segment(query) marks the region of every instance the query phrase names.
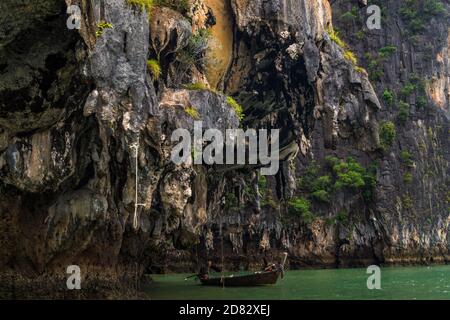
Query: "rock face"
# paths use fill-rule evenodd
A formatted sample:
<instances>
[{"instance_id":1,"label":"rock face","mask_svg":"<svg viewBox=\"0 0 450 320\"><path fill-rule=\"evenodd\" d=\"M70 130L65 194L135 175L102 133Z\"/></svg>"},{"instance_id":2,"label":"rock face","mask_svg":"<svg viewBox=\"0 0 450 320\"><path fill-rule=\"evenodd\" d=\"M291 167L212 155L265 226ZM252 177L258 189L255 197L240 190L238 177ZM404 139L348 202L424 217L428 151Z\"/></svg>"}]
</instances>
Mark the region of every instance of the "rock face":
<instances>
[{"instance_id":1,"label":"rock face","mask_svg":"<svg viewBox=\"0 0 450 320\"><path fill-rule=\"evenodd\" d=\"M134 288L144 273L195 270L205 258L220 262L223 253L226 269L253 268L287 250L289 267L340 267L373 264L448 262L450 257L449 168L449 28L447 2L416 0L408 11L399 1L382 2L385 13L380 30L367 30L365 1L289 0L230 0L225 7L213 1L194 0L185 9L170 0L167 7L137 8L122 0L55 0L23 1L3 0L0 6L0 291L0 297L58 296L104 296L106 291L94 288ZM195 121L202 121L203 129L264 128L280 129L280 171L274 176L262 177L254 166L173 164L170 154L176 142L170 138L175 129L183 128L192 133ZM206 30L220 21L220 38L229 40L219 76L209 83L211 64ZM80 265L84 290L76 293L66 291L66 267ZM81 10L81 29L68 29L66 8L76 4ZM245 116L241 122L226 92L242 104ZM146 66L148 59L158 59L161 75ZM420 11L423 26L411 23ZM214 13L214 7L228 9Z\"/></svg>"},{"instance_id":2,"label":"rock face","mask_svg":"<svg viewBox=\"0 0 450 320\"><path fill-rule=\"evenodd\" d=\"M396 139L391 148L384 152L379 164L374 212L378 213L376 225L382 230L384 244L382 254L383 261L388 263L417 262L449 262L449 221L448 192L449 188L448 135L450 109L448 102L448 53L449 47L448 2L411 1L409 11L406 4L388 0L383 6L387 12L383 28L376 32L367 34L362 41L357 41L352 35L356 34L361 25L361 21L350 22L345 19L336 19L341 29L346 31L344 36L350 40L350 44L359 50L361 58L368 67L372 81L379 96L384 97L382 112L379 116L380 121L391 121L396 123L397 133ZM336 17L352 9L343 1L338 1L333 5ZM422 27L413 26L412 17L419 17L417 21L424 23ZM386 99L388 90L394 92L395 96L392 102ZM390 47L394 53L387 53Z\"/></svg>"}]
</instances>

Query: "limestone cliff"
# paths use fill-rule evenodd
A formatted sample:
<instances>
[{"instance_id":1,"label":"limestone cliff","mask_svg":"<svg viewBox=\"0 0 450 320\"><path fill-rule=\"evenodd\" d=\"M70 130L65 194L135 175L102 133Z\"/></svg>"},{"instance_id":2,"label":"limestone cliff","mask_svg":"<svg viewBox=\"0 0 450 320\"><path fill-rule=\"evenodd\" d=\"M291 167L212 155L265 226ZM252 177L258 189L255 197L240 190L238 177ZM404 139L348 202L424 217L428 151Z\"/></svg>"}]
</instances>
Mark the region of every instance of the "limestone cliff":
<instances>
[{"instance_id":1,"label":"limestone cliff","mask_svg":"<svg viewBox=\"0 0 450 320\"><path fill-rule=\"evenodd\" d=\"M223 260L227 269L253 268L287 250L289 267L337 267L373 264L448 262L450 256L449 169L449 2L436 0L374 1L278 0L162 0L151 6L125 0L2 0L0 10L0 297L58 296L73 297L65 288L66 267L73 264L81 267L84 287L79 296L103 296L106 288L136 288L145 273L194 270L207 259ZM262 177L254 166L198 165L176 165L169 159L174 145L170 138L176 128L186 128L192 133L195 120L202 120L204 129L259 128L280 128L280 171L274 176ZM379 31L366 28L367 8L371 3L382 7L382 23ZM81 11L80 29L68 29L67 6L76 5ZM244 118L230 96L243 105Z\"/></svg>"}]
</instances>

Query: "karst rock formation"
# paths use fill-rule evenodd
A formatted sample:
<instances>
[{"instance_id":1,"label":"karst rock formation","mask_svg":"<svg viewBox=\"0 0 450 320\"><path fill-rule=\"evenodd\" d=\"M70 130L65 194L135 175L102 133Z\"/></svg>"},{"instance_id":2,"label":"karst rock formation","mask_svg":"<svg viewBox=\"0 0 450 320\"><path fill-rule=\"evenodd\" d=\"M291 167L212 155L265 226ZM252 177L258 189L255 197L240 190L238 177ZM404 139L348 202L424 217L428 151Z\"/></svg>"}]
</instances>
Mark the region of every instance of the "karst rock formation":
<instances>
[{"instance_id":1,"label":"karst rock formation","mask_svg":"<svg viewBox=\"0 0 450 320\"><path fill-rule=\"evenodd\" d=\"M105 289L136 289L149 272L195 272L203 260L222 261L227 270L260 268L264 261L275 261L287 251L289 268L367 266L371 264L444 263L450 260L449 91L450 1L406 0L349 1L339 0L162 0L151 6L125 0L1 0L0 13L0 297L68 297L72 294L102 296ZM280 169L275 176L262 176L258 166L240 165L173 164L171 133L179 127L193 131L195 121L202 121L203 129L261 128L280 129ZM67 268L70 264L80 266L84 290L75 294L66 291ZM369 29L367 6L378 5L382 13L380 29ZM70 5L80 8L80 19L71 17ZM243 117L230 100L234 99L243 107ZM75 20L80 28L69 28Z\"/></svg>"}]
</instances>

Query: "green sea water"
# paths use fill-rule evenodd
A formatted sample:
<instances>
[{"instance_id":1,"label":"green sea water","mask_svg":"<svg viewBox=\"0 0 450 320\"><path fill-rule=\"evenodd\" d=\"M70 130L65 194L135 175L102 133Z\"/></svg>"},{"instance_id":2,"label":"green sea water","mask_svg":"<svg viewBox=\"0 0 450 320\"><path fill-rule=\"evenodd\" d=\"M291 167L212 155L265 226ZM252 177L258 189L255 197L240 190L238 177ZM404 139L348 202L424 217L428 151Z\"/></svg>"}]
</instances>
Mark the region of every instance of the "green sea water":
<instances>
[{"instance_id":1,"label":"green sea water","mask_svg":"<svg viewBox=\"0 0 450 320\"><path fill-rule=\"evenodd\" d=\"M188 300L193 299L206 300L210 299L229 300L262 299L305 300L330 299L337 300L373 299L384 300L398 299L403 300L426 299L437 300L450 299L450 265L445 266L415 267L391 267L381 268L381 290L368 290L367 285L367 280L370 275L366 273L366 269L335 269L287 271L283 280L279 280L276 285L245 288L232 288L210 287L201 286L198 281L192 279L184 280L186 275L179 274L163 275L153 275L153 282L146 291L152 299L175 299Z\"/></svg>"}]
</instances>

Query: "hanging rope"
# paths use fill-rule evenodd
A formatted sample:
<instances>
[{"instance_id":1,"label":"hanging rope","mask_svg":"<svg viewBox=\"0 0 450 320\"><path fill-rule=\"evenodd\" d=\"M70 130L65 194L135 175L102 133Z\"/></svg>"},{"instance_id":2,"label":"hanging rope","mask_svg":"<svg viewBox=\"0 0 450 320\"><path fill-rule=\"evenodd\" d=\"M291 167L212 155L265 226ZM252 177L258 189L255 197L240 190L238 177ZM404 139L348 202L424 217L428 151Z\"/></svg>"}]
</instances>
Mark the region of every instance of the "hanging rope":
<instances>
[{"instance_id":1,"label":"hanging rope","mask_svg":"<svg viewBox=\"0 0 450 320\"><path fill-rule=\"evenodd\" d=\"M225 288L224 277L224 251L223 238L222 221L221 223L220 229L221 239L221 277L222 287Z\"/></svg>"},{"instance_id":2,"label":"hanging rope","mask_svg":"<svg viewBox=\"0 0 450 320\"><path fill-rule=\"evenodd\" d=\"M139 141L139 136L136 143L137 144L132 145L132 149L133 147L135 151L135 198L135 207L133 219L133 228L136 230L138 226L138 217L137 219L138 211L138 161Z\"/></svg>"},{"instance_id":3,"label":"hanging rope","mask_svg":"<svg viewBox=\"0 0 450 320\"><path fill-rule=\"evenodd\" d=\"M140 206L144 206L145 204L138 203L138 174L139 166L138 162L139 148L139 135L137 138L137 142L131 145L131 149L135 149L134 159L135 157L135 208L133 218L133 227L136 231L138 228L138 207Z\"/></svg>"},{"instance_id":4,"label":"hanging rope","mask_svg":"<svg viewBox=\"0 0 450 320\"><path fill-rule=\"evenodd\" d=\"M196 253L196 263L197 269L198 271L199 265L199 244L197 241L195 249Z\"/></svg>"}]
</instances>

